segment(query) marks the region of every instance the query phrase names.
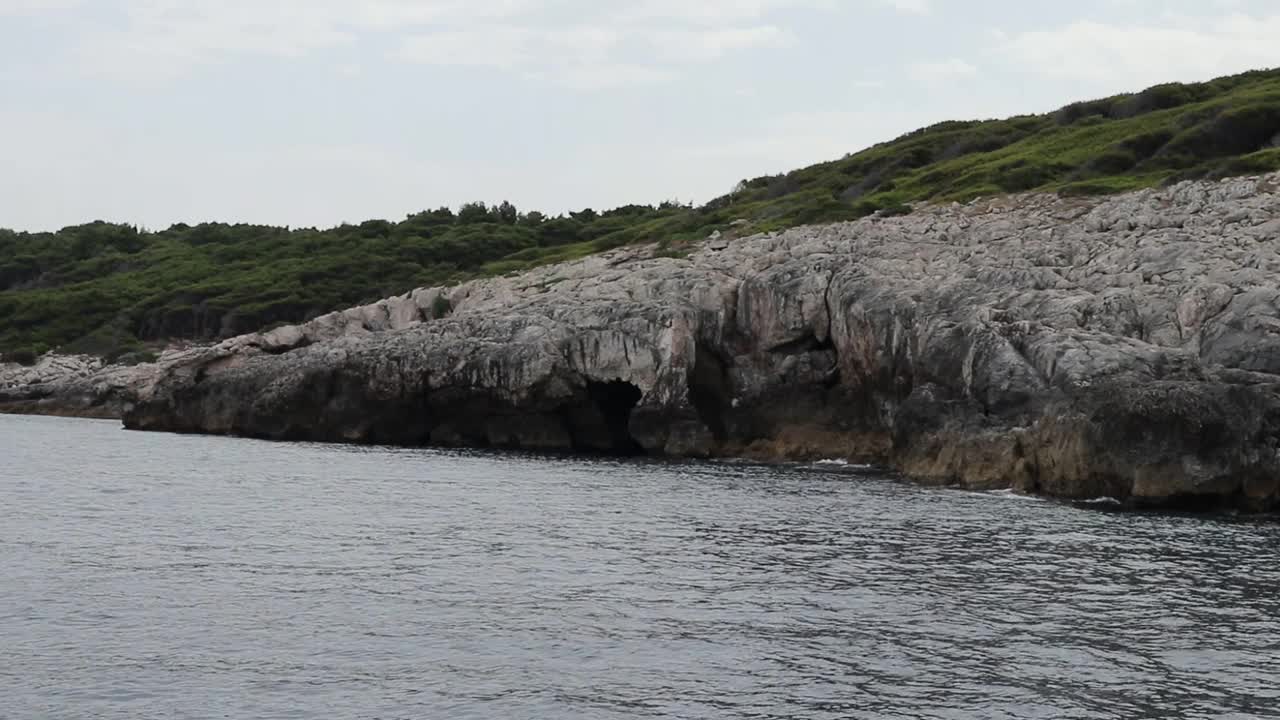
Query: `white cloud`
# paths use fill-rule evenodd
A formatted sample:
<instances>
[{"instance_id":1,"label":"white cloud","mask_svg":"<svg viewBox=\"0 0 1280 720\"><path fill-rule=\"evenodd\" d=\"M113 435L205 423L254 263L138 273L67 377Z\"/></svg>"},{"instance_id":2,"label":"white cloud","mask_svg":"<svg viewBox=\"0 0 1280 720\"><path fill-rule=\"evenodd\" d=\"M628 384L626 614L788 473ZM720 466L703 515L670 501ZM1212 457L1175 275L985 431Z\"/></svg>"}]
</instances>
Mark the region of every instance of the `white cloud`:
<instances>
[{"instance_id":1,"label":"white cloud","mask_svg":"<svg viewBox=\"0 0 1280 720\"><path fill-rule=\"evenodd\" d=\"M490 26L451 30L408 36L402 40L400 48L391 55L397 59L424 64L483 67L529 70L534 67L606 63L621 40L619 34L610 28L593 26L562 28L545 30L514 26Z\"/></svg>"},{"instance_id":2,"label":"white cloud","mask_svg":"<svg viewBox=\"0 0 1280 720\"><path fill-rule=\"evenodd\" d=\"M6 167L11 171L0 177L0 192L5 212L0 225L52 230L73 223L100 219L163 228L176 221L231 220L302 226L358 222L374 216L396 218L440 199L460 201L452 189L463 172L484 173L483 169L448 167L386 147L356 143L310 144L274 144L269 147L228 148L195 143L157 143L126 129L105 127L76 116L45 112L16 112L0 109L0 137L21 137L23 142L6 145Z\"/></svg>"},{"instance_id":3,"label":"white cloud","mask_svg":"<svg viewBox=\"0 0 1280 720\"><path fill-rule=\"evenodd\" d=\"M119 30L96 32L88 29L80 45L80 53L91 72L135 80L176 77L193 66L217 60L229 55L249 54L296 58L315 50L353 43L354 38L348 30L335 23L323 12L299 12L293 0L271 0L259 3L231 0L214 4L185 3L175 0L131 0L124 5L127 26Z\"/></svg>"},{"instance_id":4,"label":"white cloud","mask_svg":"<svg viewBox=\"0 0 1280 720\"><path fill-rule=\"evenodd\" d=\"M568 79L570 85L594 87L610 68L620 78L643 82L674 76L677 64L717 60L732 53L788 47L795 37L781 21L785 10L831 11L842 7L840 0L636 0L626 5L578 0L144 0L108 0L118 4L126 21L122 27L107 31L85 24L80 53L91 70L132 80L173 79L194 67L245 54L292 59L328 49L374 42L398 48L388 55L395 59L424 64L484 67L514 71L525 77ZM0 0L0 12L32 11L70 5L84 0ZM862 4L912 13L929 12L928 0L855 0ZM566 28L563 16L575 18Z\"/></svg>"},{"instance_id":5,"label":"white cloud","mask_svg":"<svg viewBox=\"0 0 1280 720\"><path fill-rule=\"evenodd\" d=\"M978 70L975 66L961 59L954 58L936 61L917 62L908 67L908 71L915 78L922 81L943 81L976 75Z\"/></svg>"},{"instance_id":6,"label":"white cloud","mask_svg":"<svg viewBox=\"0 0 1280 720\"><path fill-rule=\"evenodd\" d=\"M789 46L794 42L794 37L786 30L770 25L747 27L734 27L711 29L687 29L655 32L650 40L662 57L672 60L710 60L719 58L733 51L761 48L777 48Z\"/></svg>"},{"instance_id":7,"label":"white cloud","mask_svg":"<svg viewBox=\"0 0 1280 720\"><path fill-rule=\"evenodd\" d=\"M639 0L613 15L617 20L631 22L648 21L677 22L712 26L737 22L758 20L768 13L783 9L801 7L829 7L831 0Z\"/></svg>"},{"instance_id":8,"label":"white cloud","mask_svg":"<svg viewBox=\"0 0 1280 720\"><path fill-rule=\"evenodd\" d=\"M242 54L297 58L319 50L355 44L364 33L399 32L430 25L471 27L513 19L541 4L533 0L216 0L118 0L126 25L118 30L102 31L86 26L81 52L92 71L132 79L175 77L195 66ZM37 6L39 0L0 0ZM62 4L76 0L53 0Z\"/></svg>"},{"instance_id":9,"label":"white cloud","mask_svg":"<svg viewBox=\"0 0 1280 720\"><path fill-rule=\"evenodd\" d=\"M406 38L395 56L403 60L433 65L490 67L504 69L516 68L529 62L533 44L537 39L529 32L520 28L492 28L483 30L462 30L442 32Z\"/></svg>"},{"instance_id":10,"label":"white cloud","mask_svg":"<svg viewBox=\"0 0 1280 720\"><path fill-rule=\"evenodd\" d=\"M883 4L887 5L904 12L923 15L931 13L932 9L931 0L883 0Z\"/></svg>"},{"instance_id":11,"label":"white cloud","mask_svg":"<svg viewBox=\"0 0 1280 720\"><path fill-rule=\"evenodd\" d=\"M0 16L10 16L34 14L40 12L67 10L77 7L81 4L81 0L0 0Z\"/></svg>"},{"instance_id":12,"label":"white cloud","mask_svg":"<svg viewBox=\"0 0 1280 720\"><path fill-rule=\"evenodd\" d=\"M932 0L636 0L625 9L616 14L617 18L630 21L676 21L694 24L718 25L759 20L770 14L785 10L807 9L830 10L846 4L878 6L912 14L926 14L930 12Z\"/></svg>"},{"instance_id":13,"label":"white cloud","mask_svg":"<svg viewBox=\"0 0 1280 720\"><path fill-rule=\"evenodd\" d=\"M371 29L392 30L403 27L439 23L454 23L505 20L529 13L539 8L543 3L533 0L321 0L317 3L309 1L301 4L306 8L318 6L335 22Z\"/></svg>"},{"instance_id":14,"label":"white cloud","mask_svg":"<svg viewBox=\"0 0 1280 720\"><path fill-rule=\"evenodd\" d=\"M1279 66L1280 14L1261 16L1234 14L1214 19L1170 19L1160 24L1134 26L1078 21L1057 29L1010 34L993 52L1016 69L1043 77L1086 81L1106 91L1130 90L1172 80L1193 81L1239 72L1243 69Z\"/></svg>"},{"instance_id":15,"label":"white cloud","mask_svg":"<svg viewBox=\"0 0 1280 720\"><path fill-rule=\"evenodd\" d=\"M907 130L938 121L930 112L921 110L895 111L870 109L862 111L825 111L784 113L770 119L754 133L716 143L704 144L684 150L690 156L740 164L745 161L757 167L756 175L790 169L808 163L830 160L897 137Z\"/></svg>"},{"instance_id":16,"label":"white cloud","mask_svg":"<svg viewBox=\"0 0 1280 720\"><path fill-rule=\"evenodd\" d=\"M789 46L795 39L789 31L773 25L756 25L712 27L697 25L671 27L661 23L620 23L592 17L594 23L575 26L481 26L419 34L405 38L393 57L404 61L443 66L472 66L517 71L522 77L582 90L658 83L673 78L684 64L718 60L731 53Z\"/></svg>"},{"instance_id":17,"label":"white cloud","mask_svg":"<svg viewBox=\"0 0 1280 720\"><path fill-rule=\"evenodd\" d=\"M564 67L551 71L538 71L527 73L525 77L576 90L590 91L642 85L652 85L672 80L672 71L643 65L620 63L604 64L583 64Z\"/></svg>"},{"instance_id":18,"label":"white cloud","mask_svg":"<svg viewBox=\"0 0 1280 720\"><path fill-rule=\"evenodd\" d=\"M651 84L671 79L681 64L716 60L734 51L785 47L794 40L787 31L773 26L661 29L647 27L618 29L596 25L542 30L522 27L491 27L437 32L406 37L393 57L401 60L439 66L473 66L520 72L523 77L581 90Z\"/></svg>"}]
</instances>

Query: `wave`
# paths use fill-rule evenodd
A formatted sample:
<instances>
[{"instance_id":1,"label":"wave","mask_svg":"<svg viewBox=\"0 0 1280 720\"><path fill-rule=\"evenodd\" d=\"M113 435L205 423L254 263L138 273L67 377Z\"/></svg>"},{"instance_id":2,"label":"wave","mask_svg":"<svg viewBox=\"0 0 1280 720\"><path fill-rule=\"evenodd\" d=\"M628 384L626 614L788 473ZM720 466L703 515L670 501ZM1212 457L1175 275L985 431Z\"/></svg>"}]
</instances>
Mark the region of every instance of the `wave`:
<instances>
[{"instance_id":1,"label":"wave","mask_svg":"<svg viewBox=\"0 0 1280 720\"><path fill-rule=\"evenodd\" d=\"M1106 496L1087 500L1078 501L1080 504L1089 505L1122 505L1123 503L1118 499Z\"/></svg>"},{"instance_id":2,"label":"wave","mask_svg":"<svg viewBox=\"0 0 1280 720\"><path fill-rule=\"evenodd\" d=\"M1024 494L1012 489L1000 489L979 493L984 495L1016 500L1039 502L1046 501L1041 497Z\"/></svg>"},{"instance_id":3,"label":"wave","mask_svg":"<svg viewBox=\"0 0 1280 720\"><path fill-rule=\"evenodd\" d=\"M842 459L822 459L813 463L814 466L823 467L836 467L857 470L870 470L875 469L875 466L870 464L853 464L846 460Z\"/></svg>"}]
</instances>

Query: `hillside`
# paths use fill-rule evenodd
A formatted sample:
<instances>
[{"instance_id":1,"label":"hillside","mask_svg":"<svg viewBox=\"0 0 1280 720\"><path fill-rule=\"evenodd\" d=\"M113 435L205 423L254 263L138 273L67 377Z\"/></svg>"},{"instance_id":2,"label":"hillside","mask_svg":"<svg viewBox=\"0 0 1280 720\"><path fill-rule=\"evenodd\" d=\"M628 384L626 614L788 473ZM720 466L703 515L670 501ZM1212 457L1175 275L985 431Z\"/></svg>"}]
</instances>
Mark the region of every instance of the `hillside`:
<instances>
[{"instance_id":1,"label":"hillside","mask_svg":"<svg viewBox=\"0 0 1280 720\"><path fill-rule=\"evenodd\" d=\"M289 322L423 286L509 272L636 242L658 241L676 254L683 243L717 230L739 234L857 218L873 213L900 214L916 201L964 201L986 195L1035 190L1072 194L1112 193L1187 179L1225 177L1280 169L1280 70L1252 72L1199 84L1157 86L1138 93L1072 104L1053 113L997 120L941 123L834 161L783 174L743 181L729 194L696 208L671 203L656 207L632 205L601 213L589 210L553 218L504 204L491 207L481 204L417 213L399 222L376 220L324 230L222 224L178 225L156 233L104 222L72 227L53 233L0 232L0 353L23 362L51 348L116 357L144 353L148 343L176 338L210 339Z\"/></svg>"}]
</instances>

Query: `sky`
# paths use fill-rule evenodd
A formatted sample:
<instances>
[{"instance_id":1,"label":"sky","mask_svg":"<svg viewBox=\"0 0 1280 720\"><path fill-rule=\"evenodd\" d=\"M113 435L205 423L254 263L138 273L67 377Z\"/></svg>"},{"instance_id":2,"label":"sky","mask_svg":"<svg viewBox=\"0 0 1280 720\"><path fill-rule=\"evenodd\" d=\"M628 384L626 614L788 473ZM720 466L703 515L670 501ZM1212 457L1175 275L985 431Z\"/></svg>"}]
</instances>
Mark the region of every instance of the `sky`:
<instances>
[{"instance_id":1,"label":"sky","mask_svg":"<svg viewBox=\"0 0 1280 720\"><path fill-rule=\"evenodd\" d=\"M36 232L99 219L161 229L177 222L225 221L321 228L479 200L553 212L672 200L700 203L729 191L738 181L830 160L938 121L1046 112L1066 104L1171 81L1197 81L1280 63L1280 0L553 0L0 0L0 226Z\"/></svg>"}]
</instances>

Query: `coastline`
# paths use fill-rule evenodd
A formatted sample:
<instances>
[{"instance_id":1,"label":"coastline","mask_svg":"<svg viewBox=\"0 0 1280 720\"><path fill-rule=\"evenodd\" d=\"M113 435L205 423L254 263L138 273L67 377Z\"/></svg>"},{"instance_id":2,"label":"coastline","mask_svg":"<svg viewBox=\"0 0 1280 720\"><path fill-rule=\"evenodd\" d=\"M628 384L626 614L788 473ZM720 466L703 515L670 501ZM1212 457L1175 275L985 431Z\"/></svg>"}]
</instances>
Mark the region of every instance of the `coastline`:
<instances>
[{"instance_id":1,"label":"coastline","mask_svg":"<svg viewBox=\"0 0 1280 720\"><path fill-rule=\"evenodd\" d=\"M909 216L810 227L737 239L709 238L681 258L660 256L654 246L635 246L521 274L417 291L290 326L165 353L154 365L98 368L62 381L0 390L0 407L64 416L119 414L127 428L289 440L778 461L844 460L881 464L921 483L1079 500L1112 497L1132 507L1229 508L1262 513L1280 507L1280 343L1267 328L1280 324L1276 219L1280 174L1086 199L1027 194L960 205L919 207Z\"/></svg>"},{"instance_id":2,"label":"coastline","mask_svg":"<svg viewBox=\"0 0 1280 720\"><path fill-rule=\"evenodd\" d=\"M122 412L108 408L89 409L30 406L19 403L0 404L0 415L36 416L41 417L56 417L72 419L113 420L118 421L122 419Z\"/></svg>"}]
</instances>

